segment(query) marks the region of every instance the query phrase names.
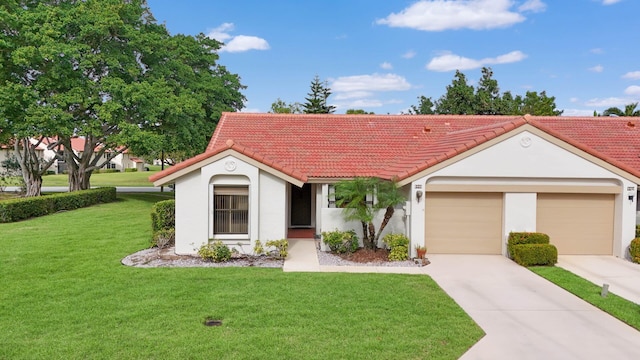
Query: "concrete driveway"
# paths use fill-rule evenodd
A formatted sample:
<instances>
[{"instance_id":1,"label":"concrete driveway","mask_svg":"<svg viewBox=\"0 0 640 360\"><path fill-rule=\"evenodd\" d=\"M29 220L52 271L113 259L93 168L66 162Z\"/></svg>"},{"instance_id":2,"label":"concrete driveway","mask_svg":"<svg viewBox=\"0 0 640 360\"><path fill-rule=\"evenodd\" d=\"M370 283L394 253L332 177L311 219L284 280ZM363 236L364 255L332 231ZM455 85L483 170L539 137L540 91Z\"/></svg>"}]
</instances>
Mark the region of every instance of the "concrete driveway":
<instances>
[{"instance_id":1,"label":"concrete driveway","mask_svg":"<svg viewBox=\"0 0 640 360\"><path fill-rule=\"evenodd\" d=\"M634 329L505 258L498 255L445 255L429 254L431 264L423 268L488 334L469 350L461 359L640 359L640 333Z\"/></svg>"}]
</instances>

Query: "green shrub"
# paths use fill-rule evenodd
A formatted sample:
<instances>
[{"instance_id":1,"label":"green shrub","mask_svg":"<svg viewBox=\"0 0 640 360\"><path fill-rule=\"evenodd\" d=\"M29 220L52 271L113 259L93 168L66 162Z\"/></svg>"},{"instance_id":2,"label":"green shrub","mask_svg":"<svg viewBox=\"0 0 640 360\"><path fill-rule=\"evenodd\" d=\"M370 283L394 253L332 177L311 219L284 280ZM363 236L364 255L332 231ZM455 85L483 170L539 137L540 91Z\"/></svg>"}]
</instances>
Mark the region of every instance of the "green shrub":
<instances>
[{"instance_id":1,"label":"green shrub","mask_svg":"<svg viewBox=\"0 0 640 360\"><path fill-rule=\"evenodd\" d=\"M637 237L631 241L629 248L629 252L631 257L631 260L636 263L640 263L640 237Z\"/></svg>"},{"instance_id":2,"label":"green shrub","mask_svg":"<svg viewBox=\"0 0 640 360\"><path fill-rule=\"evenodd\" d=\"M521 244L513 247L513 260L520 265L525 266L543 265L550 266L554 265L557 261L558 256L557 249L554 245L548 244Z\"/></svg>"},{"instance_id":3,"label":"green shrub","mask_svg":"<svg viewBox=\"0 0 640 360\"><path fill-rule=\"evenodd\" d=\"M218 240L202 246L198 249L198 254L203 260L217 262L224 262L228 261L231 257L231 251L228 246L222 243L223 242Z\"/></svg>"},{"instance_id":4,"label":"green shrub","mask_svg":"<svg viewBox=\"0 0 640 360\"><path fill-rule=\"evenodd\" d=\"M358 249L359 245L358 238L354 230L340 231L336 229L336 230L328 232L322 232L323 241L329 248L331 252L340 254L345 253L352 253Z\"/></svg>"},{"instance_id":5,"label":"green shrub","mask_svg":"<svg viewBox=\"0 0 640 360\"><path fill-rule=\"evenodd\" d=\"M163 200L165 201L160 201L154 204L151 211L152 229L154 233L158 231L163 230L175 228L175 200Z\"/></svg>"},{"instance_id":6,"label":"green shrub","mask_svg":"<svg viewBox=\"0 0 640 360\"><path fill-rule=\"evenodd\" d=\"M259 240L255 240L253 251L254 255L260 255L264 254L265 251L261 241Z\"/></svg>"},{"instance_id":7,"label":"green shrub","mask_svg":"<svg viewBox=\"0 0 640 360\"><path fill-rule=\"evenodd\" d=\"M137 168L126 168L125 167L124 172L137 172Z\"/></svg>"},{"instance_id":8,"label":"green shrub","mask_svg":"<svg viewBox=\"0 0 640 360\"><path fill-rule=\"evenodd\" d=\"M269 240L264 244L268 247L275 247L277 251L277 256L282 259L286 258L288 255L288 241L285 239L282 239L278 240Z\"/></svg>"},{"instance_id":9,"label":"green shrub","mask_svg":"<svg viewBox=\"0 0 640 360\"><path fill-rule=\"evenodd\" d=\"M640 225L636 225L635 236L636 238L640 238Z\"/></svg>"},{"instance_id":10,"label":"green shrub","mask_svg":"<svg viewBox=\"0 0 640 360\"><path fill-rule=\"evenodd\" d=\"M97 188L92 189L34 197L21 198L8 200L0 202L0 222L13 222L50 214L60 211L72 210L97 204L111 202L116 200L116 188Z\"/></svg>"},{"instance_id":11,"label":"green shrub","mask_svg":"<svg viewBox=\"0 0 640 360\"><path fill-rule=\"evenodd\" d=\"M385 235L383 238L383 242L391 249L397 246L403 246L408 247L409 243L409 239L403 234L393 234L392 233Z\"/></svg>"},{"instance_id":12,"label":"green shrub","mask_svg":"<svg viewBox=\"0 0 640 360\"><path fill-rule=\"evenodd\" d=\"M408 247L404 245L399 245L392 248L391 249L387 258L391 261L403 261L408 259Z\"/></svg>"},{"instance_id":13,"label":"green shrub","mask_svg":"<svg viewBox=\"0 0 640 360\"><path fill-rule=\"evenodd\" d=\"M153 235L153 242L152 246L155 246L161 249L167 248L175 245L175 229L165 229L157 231Z\"/></svg>"},{"instance_id":14,"label":"green shrub","mask_svg":"<svg viewBox=\"0 0 640 360\"><path fill-rule=\"evenodd\" d=\"M117 169L98 169L100 170L96 170L95 173L116 173L121 171Z\"/></svg>"},{"instance_id":15,"label":"green shrub","mask_svg":"<svg viewBox=\"0 0 640 360\"><path fill-rule=\"evenodd\" d=\"M508 239L508 252L510 257L513 258L513 247L518 245L527 244L549 244L549 237L547 234L535 232L510 232Z\"/></svg>"},{"instance_id":16,"label":"green shrub","mask_svg":"<svg viewBox=\"0 0 640 360\"><path fill-rule=\"evenodd\" d=\"M388 258L392 261L403 261L409 259L409 253L408 249L409 243L409 239L403 234L388 234L383 237L383 241L390 250Z\"/></svg>"}]
</instances>

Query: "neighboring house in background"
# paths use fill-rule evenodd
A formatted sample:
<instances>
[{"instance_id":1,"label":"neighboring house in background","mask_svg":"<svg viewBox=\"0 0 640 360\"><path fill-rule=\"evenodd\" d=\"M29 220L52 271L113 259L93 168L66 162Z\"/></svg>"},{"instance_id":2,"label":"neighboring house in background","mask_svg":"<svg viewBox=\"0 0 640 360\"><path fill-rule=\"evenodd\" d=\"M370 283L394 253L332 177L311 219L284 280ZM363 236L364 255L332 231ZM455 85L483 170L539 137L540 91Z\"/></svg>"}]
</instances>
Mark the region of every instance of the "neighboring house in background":
<instances>
[{"instance_id":1,"label":"neighboring house in background","mask_svg":"<svg viewBox=\"0 0 640 360\"><path fill-rule=\"evenodd\" d=\"M13 144L0 144L0 164L1 164L8 159L15 157L15 152ZM40 158L46 158L45 152L46 148L45 144L41 144L36 148L37 156ZM0 174L4 173L4 168L0 165Z\"/></svg>"},{"instance_id":2,"label":"neighboring house in background","mask_svg":"<svg viewBox=\"0 0 640 360\"><path fill-rule=\"evenodd\" d=\"M219 239L231 246L241 243L249 250L257 239L264 241L299 236L298 229L306 229L310 235L337 229L362 231L359 223L346 223L332 199L333 185L338 180L369 176L396 181L408 200L396 212L385 232L406 233L413 253L416 245L427 245L429 253L506 254L506 238L511 231L537 231L549 234L560 254L601 254L625 257L628 245L635 236L637 186L640 182L640 120L625 118L502 116L323 115L224 113L205 152L150 177L155 186L175 183L176 213L176 253L192 254L210 239Z\"/></svg>"},{"instance_id":3,"label":"neighboring house in background","mask_svg":"<svg viewBox=\"0 0 640 360\"><path fill-rule=\"evenodd\" d=\"M8 159L14 154L14 151L13 146L10 145L0 144L0 175L4 174L5 171L1 164Z\"/></svg>"},{"instance_id":4,"label":"neighboring house in background","mask_svg":"<svg viewBox=\"0 0 640 360\"><path fill-rule=\"evenodd\" d=\"M135 169L138 171L144 171L144 160L138 158L134 156L126 149L124 152L117 155L104 166L100 169L114 169L119 171L123 171L126 169ZM76 155L81 156L84 151L86 140L82 137L75 137L71 139L71 145L73 150ZM60 174L66 171L66 164L62 160L57 160L50 169L56 173ZM47 149L45 152L45 158L49 159L55 155L55 151ZM110 155L109 151L102 155L104 159L100 161L100 164L107 160ZM45 139L44 143L47 145L53 143L54 139Z\"/></svg>"}]
</instances>

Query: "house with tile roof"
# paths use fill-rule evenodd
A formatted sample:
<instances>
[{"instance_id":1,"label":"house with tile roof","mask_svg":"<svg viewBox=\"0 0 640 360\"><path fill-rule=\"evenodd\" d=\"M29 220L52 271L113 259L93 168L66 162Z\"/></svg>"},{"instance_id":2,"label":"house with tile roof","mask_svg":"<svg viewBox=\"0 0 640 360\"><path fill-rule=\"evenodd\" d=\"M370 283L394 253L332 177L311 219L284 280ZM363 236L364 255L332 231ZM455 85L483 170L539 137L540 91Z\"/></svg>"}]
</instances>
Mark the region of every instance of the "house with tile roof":
<instances>
[{"instance_id":1,"label":"house with tile roof","mask_svg":"<svg viewBox=\"0 0 640 360\"><path fill-rule=\"evenodd\" d=\"M341 209L335 207L332 188L337 181L359 177L375 177L396 181L407 200L396 212L385 232L404 233L410 238L412 252L416 245L425 245L430 253L506 254L506 238L511 231L535 231L547 233L560 254L605 254L625 257L629 243L635 237L637 186L640 182L640 121L628 118L503 116L270 114L224 113L205 152L150 177L155 186L175 184L176 208L176 254L193 254L211 239L219 239L231 246L242 244L245 251L253 248L253 241L315 236L336 229L361 231L360 224L344 222Z\"/></svg>"}]
</instances>

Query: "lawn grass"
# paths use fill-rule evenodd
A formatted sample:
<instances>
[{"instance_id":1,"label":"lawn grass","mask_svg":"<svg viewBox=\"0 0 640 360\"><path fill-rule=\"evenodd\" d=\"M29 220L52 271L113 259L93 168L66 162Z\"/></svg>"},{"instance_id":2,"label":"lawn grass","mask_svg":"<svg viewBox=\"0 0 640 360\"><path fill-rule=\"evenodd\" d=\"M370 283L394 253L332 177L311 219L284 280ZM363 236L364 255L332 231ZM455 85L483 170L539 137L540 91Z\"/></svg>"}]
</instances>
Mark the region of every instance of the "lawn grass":
<instances>
[{"instance_id":1,"label":"lawn grass","mask_svg":"<svg viewBox=\"0 0 640 360\"><path fill-rule=\"evenodd\" d=\"M149 182L148 177L156 173L156 171L143 171L141 172L126 172L104 173L93 173L90 179L91 186L100 187L106 186L135 187L152 187L153 183ZM43 186L48 187L61 186L68 187L68 174L57 174L55 175L47 175L43 177Z\"/></svg>"},{"instance_id":2,"label":"lawn grass","mask_svg":"<svg viewBox=\"0 0 640 360\"><path fill-rule=\"evenodd\" d=\"M122 258L148 245L151 230L149 213L152 203L172 194L119 194L119 201L10 224L0 224L0 285L0 358L15 359L53 358L76 359L205 359L457 359L483 335L482 330L427 276L386 274L283 273L280 269L252 268L131 268L120 264ZM206 317L222 319L223 326L207 327L202 324Z\"/></svg>"},{"instance_id":3,"label":"lawn grass","mask_svg":"<svg viewBox=\"0 0 640 360\"><path fill-rule=\"evenodd\" d=\"M529 267L530 270L573 294L640 331L640 305L625 299L610 292L609 292L606 298L601 296L601 287L596 285L591 282L560 267Z\"/></svg>"}]
</instances>

